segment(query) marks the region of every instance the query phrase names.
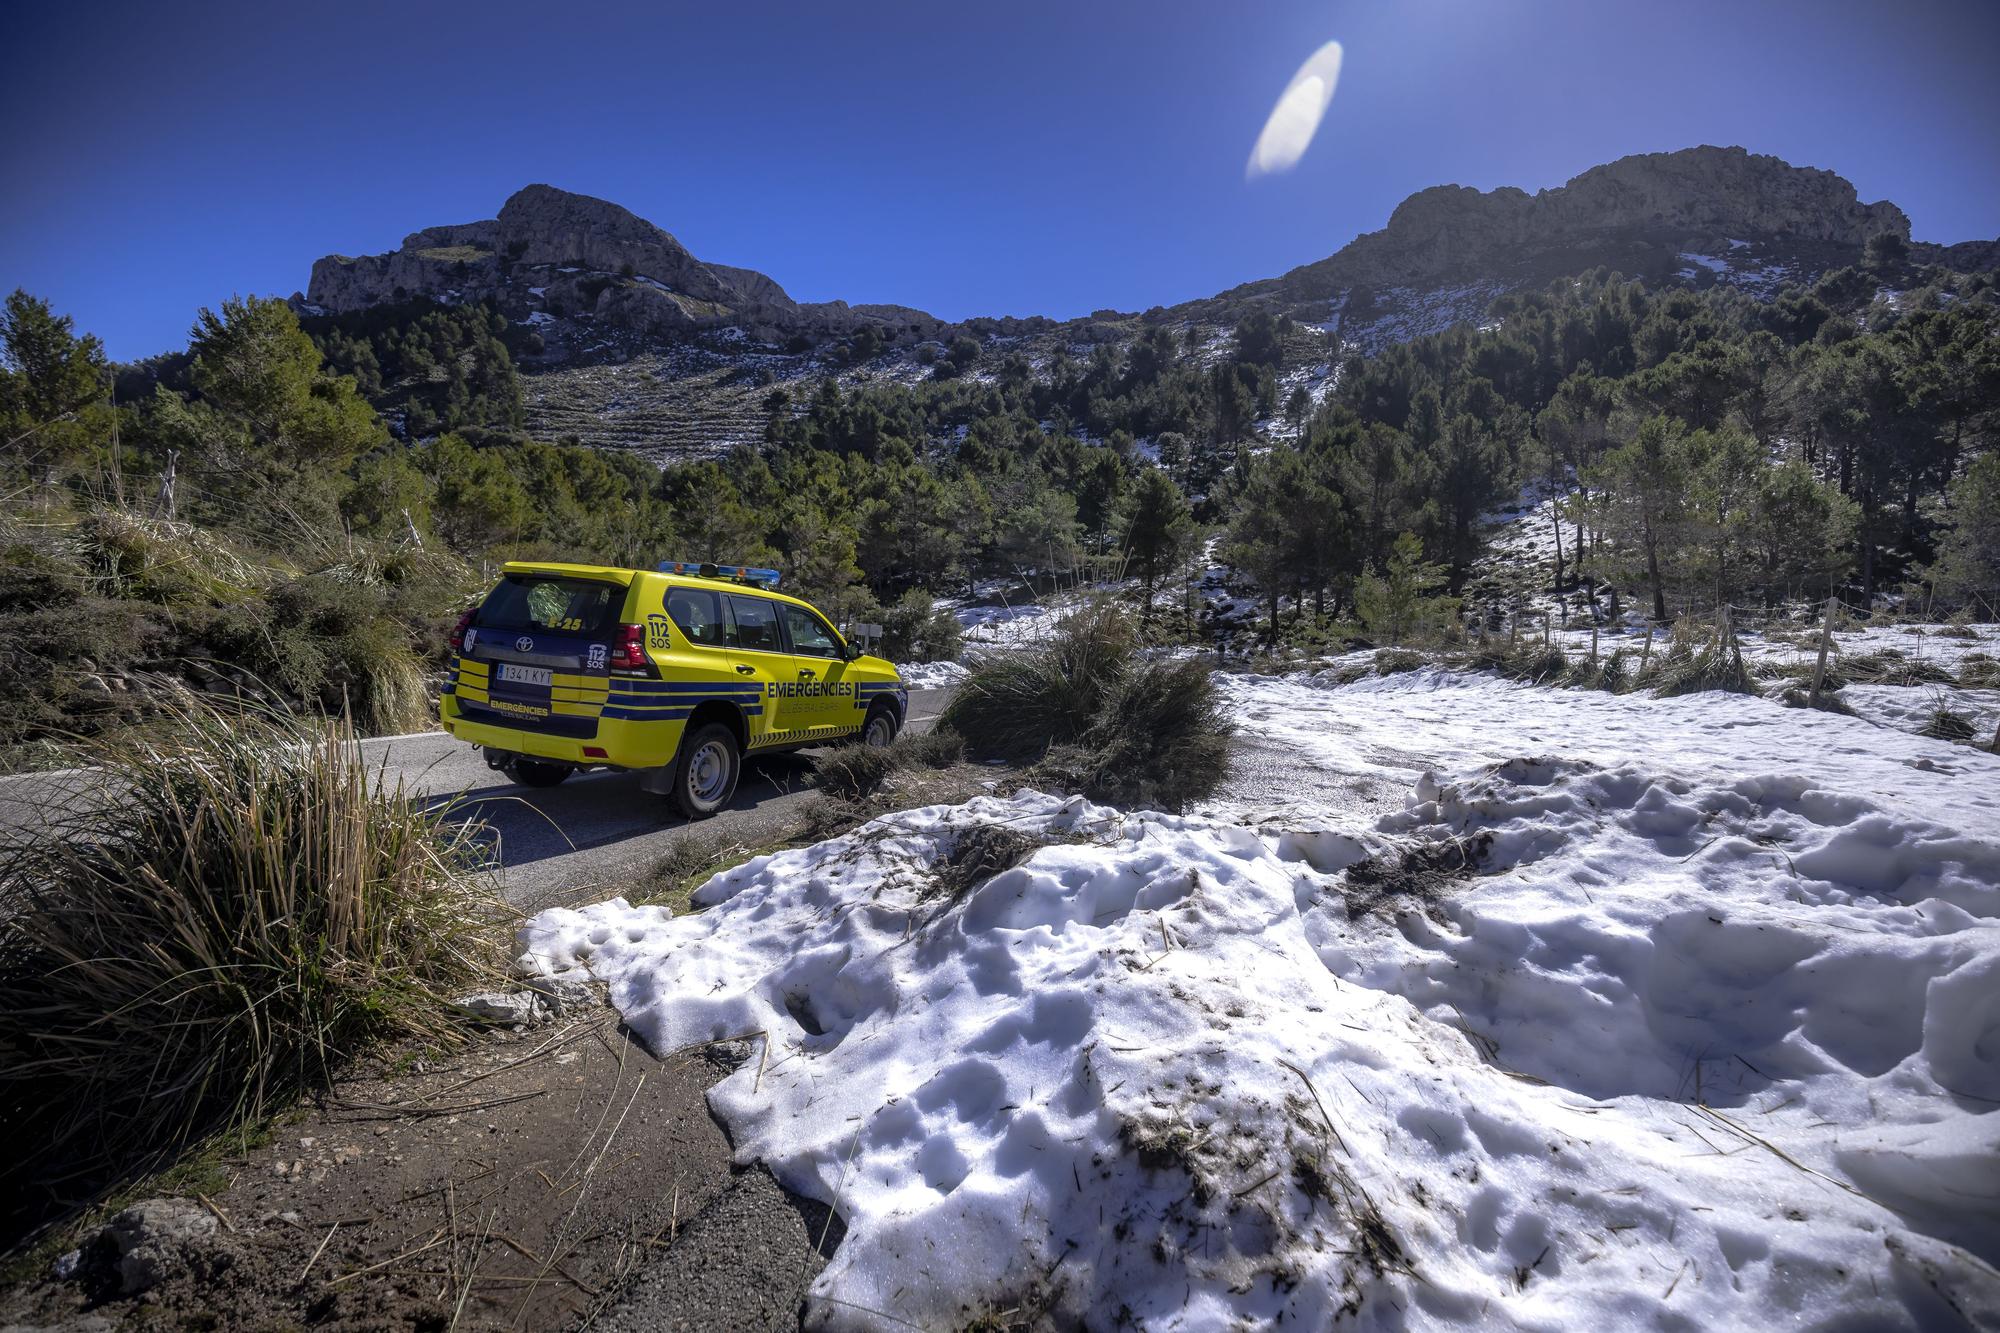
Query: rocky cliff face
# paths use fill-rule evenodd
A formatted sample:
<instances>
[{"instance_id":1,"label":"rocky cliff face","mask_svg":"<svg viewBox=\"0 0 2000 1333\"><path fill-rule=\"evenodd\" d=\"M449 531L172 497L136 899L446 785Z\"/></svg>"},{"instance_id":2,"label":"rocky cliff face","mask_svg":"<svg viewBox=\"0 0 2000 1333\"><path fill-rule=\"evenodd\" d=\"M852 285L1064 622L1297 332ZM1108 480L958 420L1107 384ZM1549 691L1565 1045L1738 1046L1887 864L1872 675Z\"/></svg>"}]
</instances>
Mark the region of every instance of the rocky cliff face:
<instances>
[{"instance_id":1,"label":"rocky cliff face","mask_svg":"<svg viewBox=\"0 0 2000 1333\"><path fill-rule=\"evenodd\" d=\"M614 203L537 184L516 192L493 220L423 229L408 236L397 252L363 257L329 256L315 262L304 301L332 314L418 299L455 303L488 300L513 318L536 322L587 319L621 332L654 336L728 325L767 335L793 331L841 333L878 320L839 303L801 306L776 281L752 270L702 263L669 233ZM909 312L903 322L939 324L921 312Z\"/></svg>"},{"instance_id":2,"label":"rocky cliff face","mask_svg":"<svg viewBox=\"0 0 2000 1333\"><path fill-rule=\"evenodd\" d=\"M1294 271L1281 281L1302 294L1323 295L1338 287L1411 285L1474 279L1504 279L1514 273L1602 254L1644 257L1715 248L1732 240L1789 246L1861 247L1877 233L1909 238L1909 219L1891 202L1862 204L1850 182L1832 173L1737 149L1705 146L1669 153L1635 155L1589 170L1562 186L1532 195L1513 187L1484 192L1455 185L1419 191L1397 207L1384 230L1361 236L1330 258Z\"/></svg>"}]
</instances>

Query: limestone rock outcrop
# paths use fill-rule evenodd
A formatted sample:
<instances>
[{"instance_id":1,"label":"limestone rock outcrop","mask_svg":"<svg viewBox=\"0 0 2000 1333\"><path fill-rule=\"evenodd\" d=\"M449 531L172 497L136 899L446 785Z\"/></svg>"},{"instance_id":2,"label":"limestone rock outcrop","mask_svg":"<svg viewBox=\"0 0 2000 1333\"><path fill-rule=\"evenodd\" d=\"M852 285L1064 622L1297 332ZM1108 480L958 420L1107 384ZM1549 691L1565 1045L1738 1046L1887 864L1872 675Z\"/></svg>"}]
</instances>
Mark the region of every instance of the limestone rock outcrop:
<instances>
[{"instance_id":1,"label":"limestone rock outcrop","mask_svg":"<svg viewBox=\"0 0 2000 1333\"><path fill-rule=\"evenodd\" d=\"M1507 186L1487 192L1455 185L1432 187L1412 195L1394 210L1385 229L1361 236L1329 258L1293 271L1284 281L1302 286L1403 285L1501 276L1539 258L1642 243L1660 247L1719 237L1861 247L1877 233L1909 237L1909 220L1892 202L1862 203L1850 182L1832 172L1799 166L1739 148L1704 146L1679 151L1629 156L1584 172L1565 185L1533 194Z\"/></svg>"},{"instance_id":2,"label":"limestone rock outcrop","mask_svg":"<svg viewBox=\"0 0 2000 1333\"><path fill-rule=\"evenodd\" d=\"M752 270L702 262L671 234L617 204L535 183L513 194L492 220L425 228L407 236L397 251L368 257L328 256L315 262L304 302L333 314L422 299L453 303L489 301L515 317L543 314L556 319L589 317L630 332L652 334L721 326L839 333L880 320L861 309L835 304L800 306L774 279ZM937 322L921 312L909 312L919 321Z\"/></svg>"}]
</instances>

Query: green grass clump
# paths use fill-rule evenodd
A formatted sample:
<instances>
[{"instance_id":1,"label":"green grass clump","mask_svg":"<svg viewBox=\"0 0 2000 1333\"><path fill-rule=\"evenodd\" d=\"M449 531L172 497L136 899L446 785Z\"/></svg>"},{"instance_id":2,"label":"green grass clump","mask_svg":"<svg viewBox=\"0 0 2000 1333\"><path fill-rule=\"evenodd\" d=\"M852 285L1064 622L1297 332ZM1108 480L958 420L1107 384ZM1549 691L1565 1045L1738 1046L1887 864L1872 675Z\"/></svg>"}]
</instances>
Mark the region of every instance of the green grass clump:
<instances>
[{"instance_id":1,"label":"green grass clump","mask_svg":"<svg viewBox=\"0 0 2000 1333\"><path fill-rule=\"evenodd\" d=\"M495 929L507 915L476 868L482 855L470 830L369 773L350 728L338 723L229 719L195 705L178 706L170 728L92 750L95 771L64 813L29 829L0 854L0 894L10 913L0 927L0 1125L13 1149L0 1173L0 1193L13 1200L10 1233L86 1181L102 1181L216 1130L248 1122L297 1091L323 1085L344 1062L378 1039L405 1036L450 1041L457 1031L447 997L499 963Z\"/></svg>"},{"instance_id":2,"label":"green grass clump","mask_svg":"<svg viewBox=\"0 0 2000 1333\"><path fill-rule=\"evenodd\" d=\"M1792 685L1784 688L1779 697L1781 703L1788 707L1805 708L1846 716L1856 716L1853 709L1836 690L1824 687L1815 704L1809 686Z\"/></svg>"},{"instance_id":3,"label":"green grass clump","mask_svg":"<svg viewBox=\"0 0 2000 1333\"><path fill-rule=\"evenodd\" d=\"M1374 654L1374 666L1379 677L1416 670L1424 664L1424 657L1416 652L1404 649L1381 649Z\"/></svg>"},{"instance_id":4,"label":"green grass clump","mask_svg":"<svg viewBox=\"0 0 2000 1333\"><path fill-rule=\"evenodd\" d=\"M1666 651L1658 656L1639 684L1651 688L1659 698L1717 691L1756 695L1761 691L1745 663L1738 640L1723 627L1708 625L1689 618L1677 625Z\"/></svg>"},{"instance_id":5,"label":"green grass clump","mask_svg":"<svg viewBox=\"0 0 2000 1333\"><path fill-rule=\"evenodd\" d=\"M1569 673L1568 659L1561 648L1552 645L1544 647L1526 647L1516 652L1503 655L1499 660L1497 668L1502 674L1517 680L1538 684L1548 684L1562 681Z\"/></svg>"},{"instance_id":6,"label":"green grass clump","mask_svg":"<svg viewBox=\"0 0 2000 1333\"><path fill-rule=\"evenodd\" d=\"M972 755L1038 764L1030 779L1084 793L1096 799L1129 805L1146 804L1177 808L1216 789L1227 770L1230 730L1204 660L1144 661L1136 654L1130 621L1114 609L1092 609L1067 619L1049 642L987 663L962 685L939 723L961 735Z\"/></svg>"},{"instance_id":7,"label":"green grass clump","mask_svg":"<svg viewBox=\"0 0 2000 1333\"><path fill-rule=\"evenodd\" d=\"M815 788L842 800L857 800L878 791L893 774L919 769L946 769L964 759L964 739L948 729L936 728L921 734L903 733L889 746L843 745L817 757L812 781Z\"/></svg>"},{"instance_id":8,"label":"green grass clump","mask_svg":"<svg viewBox=\"0 0 2000 1333\"><path fill-rule=\"evenodd\" d=\"M1568 670L1564 683L1576 688L1593 689L1611 693L1621 693L1631 684L1625 649L1614 649L1607 658L1580 657Z\"/></svg>"},{"instance_id":9,"label":"green grass clump","mask_svg":"<svg viewBox=\"0 0 2000 1333\"><path fill-rule=\"evenodd\" d=\"M1849 679L1861 683L1910 686L1957 683L1952 675L1931 662L1907 658L1891 650L1872 653L1843 654L1840 660L1843 674Z\"/></svg>"},{"instance_id":10,"label":"green grass clump","mask_svg":"<svg viewBox=\"0 0 2000 1333\"><path fill-rule=\"evenodd\" d=\"M1975 739L1976 732L1972 716L1951 707L1949 700L1941 691L1933 696L1928 714L1918 733L1926 737L1955 742L1969 742Z\"/></svg>"},{"instance_id":11,"label":"green grass clump","mask_svg":"<svg viewBox=\"0 0 2000 1333\"><path fill-rule=\"evenodd\" d=\"M1965 654L1959 665L1958 683L1966 688L2000 689L2000 662L1982 651Z\"/></svg>"}]
</instances>

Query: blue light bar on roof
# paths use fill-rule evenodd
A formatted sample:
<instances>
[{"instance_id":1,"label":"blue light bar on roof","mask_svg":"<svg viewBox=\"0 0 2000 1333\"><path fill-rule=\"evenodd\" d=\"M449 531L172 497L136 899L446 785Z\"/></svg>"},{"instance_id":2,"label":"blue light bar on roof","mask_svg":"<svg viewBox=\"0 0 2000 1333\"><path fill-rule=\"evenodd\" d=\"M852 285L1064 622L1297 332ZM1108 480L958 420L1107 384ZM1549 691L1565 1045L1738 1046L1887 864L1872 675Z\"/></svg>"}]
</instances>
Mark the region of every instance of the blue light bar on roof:
<instances>
[{"instance_id":1,"label":"blue light bar on roof","mask_svg":"<svg viewBox=\"0 0 2000 1333\"><path fill-rule=\"evenodd\" d=\"M781 573L777 569L717 564L706 562L662 561L657 566L658 572L711 579L731 579L741 582L761 584L775 590L781 579Z\"/></svg>"}]
</instances>

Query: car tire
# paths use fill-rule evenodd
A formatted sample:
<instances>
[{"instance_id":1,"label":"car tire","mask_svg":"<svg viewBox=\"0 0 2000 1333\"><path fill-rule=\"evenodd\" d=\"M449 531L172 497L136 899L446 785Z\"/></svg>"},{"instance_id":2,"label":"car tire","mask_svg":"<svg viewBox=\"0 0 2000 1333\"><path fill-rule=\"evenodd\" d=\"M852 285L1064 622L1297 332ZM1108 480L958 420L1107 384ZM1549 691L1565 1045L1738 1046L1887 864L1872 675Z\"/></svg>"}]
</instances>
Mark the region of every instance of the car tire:
<instances>
[{"instance_id":1,"label":"car tire","mask_svg":"<svg viewBox=\"0 0 2000 1333\"><path fill-rule=\"evenodd\" d=\"M675 763L672 796L675 806L691 820L709 817L725 806L734 794L741 768L740 749L733 731L722 723L711 723L685 736Z\"/></svg>"},{"instance_id":2,"label":"car tire","mask_svg":"<svg viewBox=\"0 0 2000 1333\"><path fill-rule=\"evenodd\" d=\"M563 783L575 770L572 766L523 758L514 760L506 770L509 776L519 784L535 788L551 788Z\"/></svg>"},{"instance_id":3,"label":"car tire","mask_svg":"<svg viewBox=\"0 0 2000 1333\"><path fill-rule=\"evenodd\" d=\"M886 747L893 742L899 729L897 719L893 710L884 705L873 710L868 716L861 733L860 742L869 747Z\"/></svg>"}]
</instances>

